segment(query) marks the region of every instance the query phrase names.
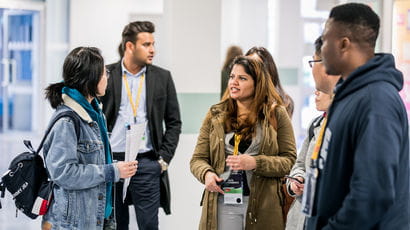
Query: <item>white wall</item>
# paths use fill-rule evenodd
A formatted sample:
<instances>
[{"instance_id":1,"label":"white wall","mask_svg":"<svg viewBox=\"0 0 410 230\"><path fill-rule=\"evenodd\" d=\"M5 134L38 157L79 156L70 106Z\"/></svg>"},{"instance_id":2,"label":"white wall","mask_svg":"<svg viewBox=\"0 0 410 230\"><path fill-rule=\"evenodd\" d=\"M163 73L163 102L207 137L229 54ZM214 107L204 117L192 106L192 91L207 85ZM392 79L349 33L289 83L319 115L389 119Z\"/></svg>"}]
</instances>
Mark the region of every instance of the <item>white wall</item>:
<instances>
[{"instance_id":1,"label":"white wall","mask_svg":"<svg viewBox=\"0 0 410 230\"><path fill-rule=\"evenodd\" d=\"M220 54L221 59L220 60L220 70L222 67L226 56L226 52L229 46L234 45L243 46L240 43L240 29L239 23L237 23L240 19L240 1L236 0L221 0L221 36L220 41L221 45Z\"/></svg>"},{"instance_id":2,"label":"white wall","mask_svg":"<svg viewBox=\"0 0 410 230\"><path fill-rule=\"evenodd\" d=\"M190 171L189 164L194 148L196 142L197 136L196 134L186 134L180 136L180 139L176 154L170 165L169 170L171 193L171 205L172 213L173 214L166 216L161 208L159 218L161 230L174 230L178 229L185 230L198 229L201 212L200 202L204 187L201 183L194 178Z\"/></svg>"},{"instance_id":3,"label":"white wall","mask_svg":"<svg viewBox=\"0 0 410 230\"><path fill-rule=\"evenodd\" d=\"M274 56L278 68L295 68L299 69L298 78L298 85L284 86L285 91L291 96L294 101L294 114L292 120L293 128L294 126L295 137L298 138L301 133L301 111L303 96L301 90L303 88L302 75L303 41L303 22L300 13L300 0L282 0L279 5L280 19L278 33L276 36L278 37L277 44L278 49L277 56Z\"/></svg>"},{"instance_id":4,"label":"white wall","mask_svg":"<svg viewBox=\"0 0 410 230\"><path fill-rule=\"evenodd\" d=\"M221 53L220 68L222 65L226 55L227 48L232 45L237 45L241 47L244 53L252 47L255 46L259 46L268 47L268 5L269 0L260 0L256 1L252 0L221 0L222 8L221 17L221 36L220 40L221 44Z\"/></svg>"},{"instance_id":5,"label":"white wall","mask_svg":"<svg viewBox=\"0 0 410 230\"><path fill-rule=\"evenodd\" d=\"M106 0L71 0L70 15L70 47L83 46L95 46L101 49L107 63L118 61L117 47L121 40L121 33L124 26L131 20L136 18L140 19L144 15L158 15L163 30L154 33L156 41L161 46L157 48L158 56L154 59L154 63L170 69L173 75L178 92L190 92L201 93L218 92L219 80L220 42L220 2L216 0L207 1L195 0L180 0L166 1L156 0L152 1L146 0L122 0L120 5L118 1Z\"/></svg>"},{"instance_id":6,"label":"white wall","mask_svg":"<svg viewBox=\"0 0 410 230\"><path fill-rule=\"evenodd\" d=\"M131 16L137 14L163 14L163 0L122 0L118 1L108 0L71 0L69 12L70 14L70 49L80 46L94 46L100 48L107 63L118 61L119 57L117 51L118 44L121 42L121 33L124 26L128 23Z\"/></svg>"},{"instance_id":7,"label":"white wall","mask_svg":"<svg viewBox=\"0 0 410 230\"><path fill-rule=\"evenodd\" d=\"M165 1L164 12L165 18L169 20L170 44L170 52L171 68L178 93L202 93L219 92L220 31L220 18L221 6L219 0L175 0L171 1ZM203 185L194 178L190 172L189 167L189 161L192 155L196 140L197 135L182 134L181 136L175 157L171 163L170 169L170 178L172 198L172 208L173 214L169 216L160 215L160 229L197 229L201 212L201 208L199 205L203 189Z\"/></svg>"},{"instance_id":8,"label":"white wall","mask_svg":"<svg viewBox=\"0 0 410 230\"><path fill-rule=\"evenodd\" d=\"M171 68L178 93L215 93L219 92L220 78L220 38L221 6L219 0L209 0L205 1L199 0L174 0L165 6L167 7L165 11L170 11L171 28L172 32L171 57Z\"/></svg>"}]
</instances>

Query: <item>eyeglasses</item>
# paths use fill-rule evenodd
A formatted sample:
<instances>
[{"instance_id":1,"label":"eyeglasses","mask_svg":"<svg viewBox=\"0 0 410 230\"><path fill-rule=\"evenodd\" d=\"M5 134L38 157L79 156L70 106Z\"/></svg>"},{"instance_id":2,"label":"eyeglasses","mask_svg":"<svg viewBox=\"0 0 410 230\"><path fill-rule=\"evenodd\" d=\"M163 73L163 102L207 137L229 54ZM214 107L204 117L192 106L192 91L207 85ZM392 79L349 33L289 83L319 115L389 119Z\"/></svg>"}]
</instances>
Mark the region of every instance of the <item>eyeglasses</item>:
<instances>
[{"instance_id":1,"label":"eyeglasses","mask_svg":"<svg viewBox=\"0 0 410 230\"><path fill-rule=\"evenodd\" d=\"M309 60L308 62L310 67L313 68L313 63L318 62L322 62L322 59L317 59L319 60Z\"/></svg>"}]
</instances>

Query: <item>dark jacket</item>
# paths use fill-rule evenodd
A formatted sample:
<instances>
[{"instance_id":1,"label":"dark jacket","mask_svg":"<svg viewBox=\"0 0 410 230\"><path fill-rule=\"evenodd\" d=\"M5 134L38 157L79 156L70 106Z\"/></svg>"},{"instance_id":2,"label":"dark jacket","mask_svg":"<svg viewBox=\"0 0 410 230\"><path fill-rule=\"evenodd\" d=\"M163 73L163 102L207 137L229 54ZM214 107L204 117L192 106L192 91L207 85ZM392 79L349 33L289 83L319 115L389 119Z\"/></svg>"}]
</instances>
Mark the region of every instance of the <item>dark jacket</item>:
<instances>
[{"instance_id":1,"label":"dark jacket","mask_svg":"<svg viewBox=\"0 0 410 230\"><path fill-rule=\"evenodd\" d=\"M378 54L364 65L358 68L342 83L337 88L333 103L330 108L328 122L320 155L319 167L320 171L316 189L315 202L312 216L308 221L308 229L410 229L409 200L410 191L409 182L409 135L407 114L399 93L403 86L403 77L401 72L396 69L393 56L389 54Z\"/></svg>"},{"instance_id":2,"label":"dark jacket","mask_svg":"<svg viewBox=\"0 0 410 230\"><path fill-rule=\"evenodd\" d=\"M176 149L181 131L181 124L179 107L175 87L170 72L154 65L147 65L146 74L146 99L148 126L150 131L150 136L154 150L157 157L161 156L168 164L172 159ZM103 111L106 117L108 132L112 131L118 115L121 100L122 76L121 61L107 66L111 76L108 80L108 85L105 96L100 99L103 104ZM170 190L168 176L166 170L161 177L161 204L166 214L170 214ZM162 125L165 124L165 129Z\"/></svg>"}]
</instances>

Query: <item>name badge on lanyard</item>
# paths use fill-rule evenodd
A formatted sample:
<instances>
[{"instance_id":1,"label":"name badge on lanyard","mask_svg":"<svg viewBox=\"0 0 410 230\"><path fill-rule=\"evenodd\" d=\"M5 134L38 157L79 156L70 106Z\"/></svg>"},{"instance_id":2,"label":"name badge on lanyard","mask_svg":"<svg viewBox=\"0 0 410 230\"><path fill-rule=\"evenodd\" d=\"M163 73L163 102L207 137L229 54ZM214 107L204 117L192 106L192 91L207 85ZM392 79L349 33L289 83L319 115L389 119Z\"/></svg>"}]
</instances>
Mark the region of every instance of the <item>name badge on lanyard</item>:
<instances>
[{"instance_id":1,"label":"name badge on lanyard","mask_svg":"<svg viewBox=\"0 0 410 230\"><path fill-rule=\"evenodd\" d=\"M304 188L304 193L302 199L302 212L309 217L312 216L313 210L314 201L315 197L317 180L319 175L319 171L318 164L319 153L323 140L324 132L326 127L327 121L327 117L325 117L318 136L311 158L311 167L307 168L306 173L306 180Z\"/></svg>"},{"instance_id":2,"label":"name badge on lanyard","mask_svg":"<svg viewBox=\"0 0 410 230\"><path fill-rule=\"evenodd\" d=\"M243 202L243 176L242 171L232 171L228 179L224 181L221 187L223 189L224 193L224 203L227 204L242 204Z\"/></svg>"},{"instance_id":3,"label":"name badge on lanyard","mask_svg":"<svg viewBox=\"0 0 410 230\"><path fill-rule=\"evenodd\" d=\"M223 189L224 193L224 204L243 204L243 172L241 171L231 171L231 172L228 178L223 183L221 187ZM235 142L234 146L233 155L236 156L238 155L238 150L241 137L242 136L238 134L234 134L234 138Z\"/></svg>"},{"instance_id":4,"label":"name badge on lanyard","mask_svg":"<svg viewBox=\"0 0 410 230\"><path fill-rule=\"evenodd\" d=\"M144 78L145 78L145 74L142 74L140 78L139 83L138 91L136 96L135 105L132 96L131 90L129 86L126 74L124 72L123 76L125 87L130 104L132 109L133 115L133 123L137 123L137 112L143 88Z\"/></svg>"}]
</instances>

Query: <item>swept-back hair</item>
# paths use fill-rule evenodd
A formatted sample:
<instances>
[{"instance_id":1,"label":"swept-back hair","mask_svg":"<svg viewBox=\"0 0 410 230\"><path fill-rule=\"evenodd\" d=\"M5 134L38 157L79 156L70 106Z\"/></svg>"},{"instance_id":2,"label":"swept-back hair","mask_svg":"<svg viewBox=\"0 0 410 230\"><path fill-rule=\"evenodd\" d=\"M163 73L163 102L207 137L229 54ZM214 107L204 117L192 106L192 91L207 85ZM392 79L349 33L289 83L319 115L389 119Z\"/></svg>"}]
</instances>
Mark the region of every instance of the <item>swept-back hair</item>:
<instances>
[{"instance_id":1,"label":"swept-back hair","mask_svg":"<svg viewBox=\"0 0 410 230\"><path fill-rule=\"evenodd\" d=\"M239 115L236 100L232 99L229 95L224 99L227 101L227 113L225 119L225 128L226 132L234 131L242 134L247 139L251 138L254 133L257 122L266 119L276 128L276 121L273 110L276 105L282 105L282 101L272 82L269 78L270 77L263 65L261 61L245 56L237 56L231 65L241 65L247 74L251 76L254 81L254 93L250 109L250 113L244 117Z\"/></svg>"},{"instance_id":2,"label":"swept-back hair","mask_svg":"<svg viewBox=\"0 0 410 230\"><path fill-rule=\"evenodd\" d=\"M348 3L341 5L337 6L332 9L329 16L335 22L342 26L340 32L349 37L353 41L358 43L362 45L366 44L373 48L375 47L376 41L378 36L380 25L380 20L377 14L367 5L359 3Z\"/></svg>"},{"instance_id":3,"label":"swept-back hair","mask_svg":"<svg viewBox=\"0 0 410 230\"><path fill-rule=\"evenodd\" d=\"M70 88L78 90L84 97L97 97L97 86L103 75L104 67L104 61L98 48L92 47L77 47L71 51L65 59L63 66L63 82L51 84L46 88L46 99L48 99L52 107L55 108L63 103L61 95L62 88L66 86Z\"/></svg>"},{"instance_id":4,"label":"swept-back hair","mask_svg":"<svg viewBox=\"0 0 410 230\"><path fill-rule=\"evenodd\" d=\"M134 44L136 42L138 33L146 32L149 33L154 33L155 31L155 27L153 23L149 21L134 21L125 26L122 33L122 42L121 44L123 53L125 50L125 46L127 42L130 42Z\"/></svg>"}]
</instances>

